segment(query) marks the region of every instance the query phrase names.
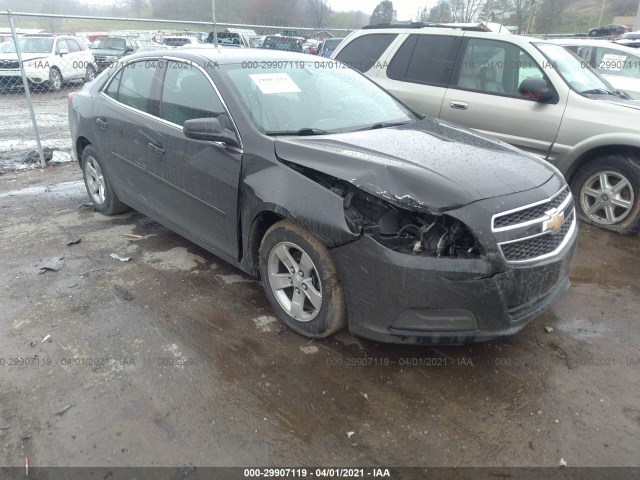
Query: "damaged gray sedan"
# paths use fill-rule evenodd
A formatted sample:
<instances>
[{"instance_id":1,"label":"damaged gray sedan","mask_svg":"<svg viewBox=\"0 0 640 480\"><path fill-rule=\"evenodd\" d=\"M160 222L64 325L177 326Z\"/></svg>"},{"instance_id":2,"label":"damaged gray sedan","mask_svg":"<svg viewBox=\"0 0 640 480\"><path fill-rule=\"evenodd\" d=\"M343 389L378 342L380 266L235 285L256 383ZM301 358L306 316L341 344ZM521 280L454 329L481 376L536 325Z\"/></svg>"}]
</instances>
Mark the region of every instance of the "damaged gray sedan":
<instances>
[{"instance_id":1,"label":"damaged gray sedan","mask_svg":"<svg viewBox=\"0 0 640 480\"><path fill-rule=\"evenodd\" d=\"M419 116L362 75L334 61L285 52L228 49L138 53L69 97L69 115L72 140L91 200L98 211L111 215L134 208L262 281L267 296L277 316L293 330L308 337L325 337L346 326L356 335L383 342L455 344L513 334L548 307L568 287L568 274L576 243L577 227L572 196L561 174L549 164L509 146L439 120Z\"/></svg>"}]
</instances>

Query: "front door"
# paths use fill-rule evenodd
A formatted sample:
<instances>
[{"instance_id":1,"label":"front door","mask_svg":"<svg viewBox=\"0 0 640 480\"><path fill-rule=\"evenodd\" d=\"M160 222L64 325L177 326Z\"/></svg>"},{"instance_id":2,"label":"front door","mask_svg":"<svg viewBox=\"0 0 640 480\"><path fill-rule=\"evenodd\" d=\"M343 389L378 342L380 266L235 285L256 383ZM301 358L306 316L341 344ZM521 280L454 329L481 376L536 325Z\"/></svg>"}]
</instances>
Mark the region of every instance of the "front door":
<instances>
[{"instance_id":1,"label":"front door","mask_svg":"<svg viewBox=\"0 0 640 480\"><path fill-rule=\"evenodd\" d=\"M156 121L154 127L155 134L153 160L155 209L159 216L213 249L233 258L238 258L238 190L242 155L241 150L219 143L186 139L182 130L185 121L196 118L217 117L222 127L236 134L229 115L207 73L196 65L172 60L163 62L163 79L159 115L161 120Z\"/></svg>"},{"instance_id":2,"label":"front door","mask_svg":"<svg viewBox=\"0 0 640 480\"><path fill-rule=\"evenodd\" d=\"M463 46L464 52L458 74L445 94L440 117L444 119L482 132L545 158L557 135L566 105L566 99L555 104L537 102L522 96L518 93L518 87L525 78L532 77L545 78L544 72L534 59L516 45L505 41L476 38L470 38Z\"/></svg>"}]
</instances>

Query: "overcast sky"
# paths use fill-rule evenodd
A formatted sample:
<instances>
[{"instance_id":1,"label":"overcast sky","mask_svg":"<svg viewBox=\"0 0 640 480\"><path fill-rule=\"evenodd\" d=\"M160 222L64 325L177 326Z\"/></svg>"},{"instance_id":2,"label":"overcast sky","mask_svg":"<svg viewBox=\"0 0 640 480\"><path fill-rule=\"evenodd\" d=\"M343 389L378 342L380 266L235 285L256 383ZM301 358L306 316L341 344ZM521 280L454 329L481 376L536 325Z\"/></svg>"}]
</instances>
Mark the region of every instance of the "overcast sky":
<instances>
[{"instance_id":1,"label":"overcast sky","mask_svg":"<svg viewBox=\"0 0 640 480\"><path fill-rule=\"evenodd\" d=\"M406 20L415 19L417 13L423 6L431 7L436 3L435 0L397 0L392 3L398 14L398 20ZM341 11L354 10L361 10L370 15L381 0L329 0L331 7L335 10Z\"/></svg>"},{"instance_id":2,"label":"overcast sky","mask_svg":"<svg viewBox=\"0 0 640 480\"><path fill-rule=\"evenodd\" d=\"M415 19L418 11L424 6L431 7L436 4L436 0L395 0L393 3L398 15L398 20L406 20ZM381 0L328 0L333 10L338 11L360 10L369 15L370 15ZM112 4L115 0L84 0L85 3L102 4Z\"/></svg>"}]
</instances>

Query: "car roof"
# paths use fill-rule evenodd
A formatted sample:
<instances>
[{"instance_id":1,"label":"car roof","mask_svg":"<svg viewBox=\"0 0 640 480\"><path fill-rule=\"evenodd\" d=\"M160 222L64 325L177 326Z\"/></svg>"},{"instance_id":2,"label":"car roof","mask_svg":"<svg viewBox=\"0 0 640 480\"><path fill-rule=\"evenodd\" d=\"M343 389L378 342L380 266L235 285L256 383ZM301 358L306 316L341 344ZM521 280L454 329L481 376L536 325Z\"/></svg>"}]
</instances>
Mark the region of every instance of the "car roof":
<instances>
[{"instance_id":1,"label":"car roof","mask_svg":"<svg viewBox=\"0 0 640 480\"><path fill-rule=\"evenodd\" d=\"M323 59L306 54L287 51L266 49L232 48L216 48L212 44L211 48L186 48L178 50L170 50L161 52L163 56L179 58L186 60L206 60L211 62L215 62L220 65L241 63L247 61L304 61L308 62L313 61L331 61L328 59ZM133 60L157 57L151 54L155 52L144 52L127 57Z\"/></svg>"}]
</instances>

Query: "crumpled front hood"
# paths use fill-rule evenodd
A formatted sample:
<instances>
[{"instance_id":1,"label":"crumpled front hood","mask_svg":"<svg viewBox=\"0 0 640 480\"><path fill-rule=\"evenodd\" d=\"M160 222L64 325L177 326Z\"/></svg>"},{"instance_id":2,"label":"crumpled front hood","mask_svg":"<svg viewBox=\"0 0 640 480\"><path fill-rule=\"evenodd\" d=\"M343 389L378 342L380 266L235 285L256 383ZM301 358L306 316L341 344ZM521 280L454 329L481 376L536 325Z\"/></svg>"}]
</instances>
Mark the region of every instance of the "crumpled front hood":
<instances>
[{"instance_id":1,"label":"crumpled front hood","mask_svg":"<svg viewBox=\"0 0 640 480\"><path fill-rule=\"evenodd\" d=\"M433 212L449 210L479 200L533 189L547 182L557 171L546 162L501 142L491 140L463 128L436 119L428 118L415 124L397 127L321 136L277 138L275 142L275 153L280 159L319 171L349 182L362 190L408 208L421 209Z\"/></svg>"}]
</instances>

